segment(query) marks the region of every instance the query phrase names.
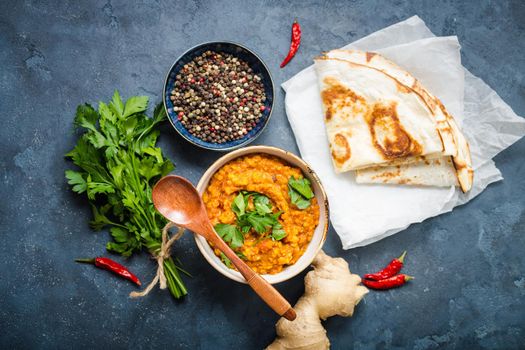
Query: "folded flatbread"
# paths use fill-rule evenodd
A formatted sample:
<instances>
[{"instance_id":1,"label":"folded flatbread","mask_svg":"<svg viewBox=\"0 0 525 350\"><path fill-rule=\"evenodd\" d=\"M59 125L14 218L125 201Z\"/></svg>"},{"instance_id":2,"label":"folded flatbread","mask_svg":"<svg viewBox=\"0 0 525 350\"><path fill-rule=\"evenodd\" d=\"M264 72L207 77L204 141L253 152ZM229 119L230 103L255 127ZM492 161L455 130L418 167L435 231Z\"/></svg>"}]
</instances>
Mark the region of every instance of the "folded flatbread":
<instances>
[{"instance_id":1,"label":"folded flatbread","mask_svg":"<svg viewBox=\"0 0 525 350\"><path fill-rule=\"evenodd\" d=\"M326 128L336 171L341 172L383 164L411 157L443 152L443 145L433 117L423 100L416 93L400 93L399 90L406 88L392 78L380 71L366 66L339 59L320 58L316 60L316 69L321 87L321 94L324 110Z\"/></svg>"},{"instance_id":2,"label":"folded flatbread","mask_svg":"<svg viewBox=\"0 0 525 350\"><path fill-rule=\"evenodd\" d=\"M453 165L451 157L441 157L430 159L423 156L411 163L401 165L393 166L372 167L356 171L356 183L377 183L407 185L436 186L458 186L458 181L455 169Z\"/></svg>"},{"instance_id":3,"label":"folded flatbread","mask_svg":"<svg viewBox=\"0 0 525 350\"><path fill-rule=\"evenodd\" d=\"M468 144L456 123L440 101L426 90L413 76L382 56L368 52L344 50L334 50L315 60L315 64L320 86L326 126L333 161L336 172L357 170L357 181L361 183L389 183L419 185L444 186L459 185L465 193L472 187L473 175Z\"/></svg>"},{"instance_id":4,"label":"folded flatbread","mask_svg":"<svg viewBox=\"0 0 525 350\"><path fill-rule=\"evenodd\" d=\"M420 83L417 79L392 62L382 56L375 53L351 50L332 50L326 54L327 57L341 59L370 67L379 70L400 83L407 88L399 90L402 93L415 93L423 100L430 112L437 125L442 141L444 150L444 154L455 156L457 153L457 147L451 130L447 120L450 117L438 99L430 94Z\"/></svg>"}]
</instances>

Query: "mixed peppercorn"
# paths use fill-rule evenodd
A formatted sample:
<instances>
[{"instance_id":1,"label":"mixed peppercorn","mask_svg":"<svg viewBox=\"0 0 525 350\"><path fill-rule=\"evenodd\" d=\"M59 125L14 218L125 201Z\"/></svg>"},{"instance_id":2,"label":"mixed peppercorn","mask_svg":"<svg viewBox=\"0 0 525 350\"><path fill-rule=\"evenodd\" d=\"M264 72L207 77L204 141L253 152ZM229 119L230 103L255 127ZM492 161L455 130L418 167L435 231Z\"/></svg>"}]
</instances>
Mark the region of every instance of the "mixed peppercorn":
<instances>
[{"instance_id":1,"label":"mixed peppercorn","mask_svg":"<svg viewBox=\"0 0 525 350\"><path fill-rule=\"evenodd\" d=\"M266 98L261 77L252 70L248 63L230 54L210 51L206 51L185 65L176 76L175 84L170 97L173 104L173 110L182 124L191 134L204 141L215 143L224 143L242 138L254 128L261 119L263 112L270 107L265 106Z\"/></svg>"}]
</instances>

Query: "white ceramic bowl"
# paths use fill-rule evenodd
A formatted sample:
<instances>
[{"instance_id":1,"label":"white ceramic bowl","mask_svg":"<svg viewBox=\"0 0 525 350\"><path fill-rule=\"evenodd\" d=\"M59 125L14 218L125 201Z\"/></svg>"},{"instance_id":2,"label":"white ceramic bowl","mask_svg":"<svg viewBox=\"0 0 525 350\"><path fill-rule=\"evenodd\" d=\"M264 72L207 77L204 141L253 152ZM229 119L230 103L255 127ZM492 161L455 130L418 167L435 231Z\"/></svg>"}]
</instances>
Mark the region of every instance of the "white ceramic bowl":
<instances>
[{"instance_id":1,"label":"white ceramic bowl","mask_svg":"<svg viewBox=\"0 0 525 350\"><path fill-rule=\"evenodd\" d=\"M282 159L291 165L300 168L305 176L311 181L312 187L319 206L319 223L315 230L312 239L304 253L295 264L287 267L277 274L267 274L261 275L271 284L279 283L287 280L297 275L309 266L321 248L325 241L328 229L329 217L329 209L326 194L319 179L312 169L301 159L297 156L289 152L278 148L267 146L253 146L240 149L227 154L220 158L208 168L201 178L197 186L197 190L202 195L206 189L211 178L220 168L233 159L250 154L261 153L268 154ZM231 279L245 284L246 282L242 275L237 271L226 267L222 262L215 254L205 238L198 235L194 235L198 248L209 263L218 271L222 274Z\"/></svg>"}]
</instances>

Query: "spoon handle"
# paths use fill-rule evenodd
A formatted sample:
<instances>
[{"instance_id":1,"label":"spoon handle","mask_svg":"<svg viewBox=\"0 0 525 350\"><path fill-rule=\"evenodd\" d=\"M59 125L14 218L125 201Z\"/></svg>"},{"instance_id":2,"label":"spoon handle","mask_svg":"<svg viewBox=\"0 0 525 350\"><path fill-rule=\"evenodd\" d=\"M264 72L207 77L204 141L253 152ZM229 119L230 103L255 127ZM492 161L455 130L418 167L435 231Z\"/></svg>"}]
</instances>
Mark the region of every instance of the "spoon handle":
<instances>
[{"instance_id":1,"label":"spoon handle","mask_svg":"<svg viewBox=\"0 0 525 350\"><path fill-rule=\"evenodd\" d=\"M293 321L296 317L295 311L285 298L269 283L261 276L253 271L245 262L241 260L229 246L214 232L208 236L212 236L208 239L228 257L245 279L250 286L268 306L281 316L291 321Z\"/></svg>"},{"instance_id":2,"label":"spoon handle","mask_svg":"<svg viewBox=\"0 0 525 350\"><path fill-rule=\"evenodd\" d=\"M254 291L258 294L260 298L264 300L266 304L270 306L276 313L290 321L295 320L296 316L296 312L284 297L268 282L261 276L257 274L250 269L252 276L248 278L244 273L243 275L246 279L248 283Z\"/></svg>"}]
</instances>

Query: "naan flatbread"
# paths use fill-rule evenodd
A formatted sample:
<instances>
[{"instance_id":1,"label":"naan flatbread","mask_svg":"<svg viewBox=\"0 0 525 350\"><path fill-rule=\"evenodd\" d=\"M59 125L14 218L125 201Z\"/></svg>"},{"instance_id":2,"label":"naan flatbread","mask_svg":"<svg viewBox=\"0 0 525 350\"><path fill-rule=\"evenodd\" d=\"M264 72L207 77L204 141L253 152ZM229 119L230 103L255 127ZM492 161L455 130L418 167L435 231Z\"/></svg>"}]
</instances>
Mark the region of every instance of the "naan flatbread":
<instances>
[{"instance_id":1,"label":"naan flatbread","mask_svg":"<svg viewBox=\"0 0 525 350\"><path fill-rule=\"evenodd\" d=\"M440 107L441 103L437 104L439 100L428 92L420 83L417 79L391 61L380 55L372 52L368 52L352 50L333 50L326 53L326 57L341 59L359 64L365 65L383 72L408 88L406 89L399 89L400 93L417 93L430 110L435 121L443 143L444 149L444 154L455 156L457 153L457 146L447 120L447 116Z\"/></svg>"},{"instance_id":2,"label":"naan flatbread","mask_svg":"<svg viewBox=\"0 0 525 350\"><path fill-rule=\"evenodd\" d=\"M316 66L319 61L345 61L353 64L352 69L360 65L381 72L394 81L397 87L397 92L402 100L409 99L415 94L422 101L434 122L435 127L439 135L442 147L440 151L398 157L385 162L379 162L375 165L354 167L354 169L362 169L357 172L358 183L389 183L440 186L460 186L465 193L472 187L473 175L469 146L453 117L449 114L439 99L434 96L423 87L417 79L392 62L382 56L375 53L351 50L332 50L316 61ZM346 146L341 137L335 137L339 133L335 131L330 132L328 123L326 123L333 155L346 151ZM334 158L335 171L346 171L344 165L338 167L337 162ZM327 109L323 99L325 110L325 122ZM455 174L455 179L451 178L450 174ZM321 82L321 95L324 84ZM440 161L434 162L429 162L436 159ZM388 176L393 174L397 176Z\"/></svg>"},{"instance_id":3,"label":"naan flatbread","mask_svg":"<svg viewBox=\"0 0 525 350\"><path fill-rule=\"evenodd\" d=\"M332 159L337 172L361 169L411 157L439 153L443 155L443 144L433 116L423 99L415 93L400 93L408 88L391 77L377 69L339 59L320 58L315 60L315 66L318 76L325 118L325 123L331 149Z\"/></svg>"}]
</instances>

